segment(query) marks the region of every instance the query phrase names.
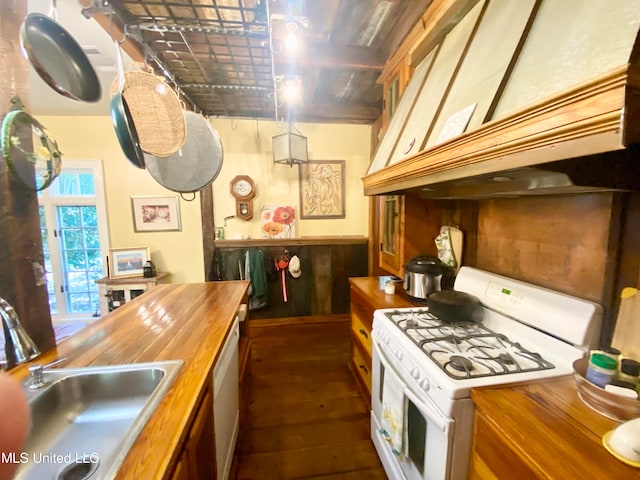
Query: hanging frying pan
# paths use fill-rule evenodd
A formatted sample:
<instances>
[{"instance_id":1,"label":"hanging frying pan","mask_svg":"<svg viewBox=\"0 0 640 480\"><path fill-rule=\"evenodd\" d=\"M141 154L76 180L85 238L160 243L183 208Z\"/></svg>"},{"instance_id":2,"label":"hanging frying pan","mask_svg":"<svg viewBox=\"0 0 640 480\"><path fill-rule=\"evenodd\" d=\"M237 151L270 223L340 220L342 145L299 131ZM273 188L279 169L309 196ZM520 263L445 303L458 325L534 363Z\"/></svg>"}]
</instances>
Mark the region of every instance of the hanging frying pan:
<instances>
[{"instance_id":1,"label":"hanging frying pan","mask_svg":"<svg viewBox=\"0 0 640 480\"><path fill-rule=\"evenodd\" d=\"M19 98L15 97L12 101L15 107L3 118L1 134L2 154L12 175L24 187L32 191L39 191L48 187L59 174L61 170L61 155L57 143L49 134L45 127L29 114L22 110L22 104Z\"/></svg>"},{"instance_id":2,"label":"hanging frying pan","mask_svg":"<svg viewBox=\"0 0 640 480\"><path fill-rule=\"evenodd\" d=\"M152 177L160 184L166 188L181 193L195 193L213 182L220 172L223 159L223 148L218 134L209 121L201 115L187 110L184 114L186 125L186 139L182 148L172 155L167 157L157 157L146 154L144 156L147 168Z\"/></svg>"},{"instance_id":3,"label":"hanging frying pan","mask_svg":"<svg viewBox=\"0 0 640 480\"><path fill-rule=\"evenodd\" d=\"M57 92L71 99L89 102L97 102L101 96L101 85L93 67L81 47L71 35L55 21L57 3L53 0L53 19L46 15L39 13L30 13L26 18L21 28L20 35L21 45L31 64L42 79Z\"/></svg>"},{"instance_id":4,"label":"hanging frying pan","mask_svg":"<svg viewBox=\"0 0 640 480\"><path fill-rule=\"evenodd\" d=\"M141 149L136 129L129 110L128 106L122 93L124 84L124 72L122 62L122 58L119 43L115 41L118 73L118 88L116 92L112 97L110 105L111 117L120 146L127 159L135 166L142 169L145 167L144 155Z\"/></svg>"}]
</instances>

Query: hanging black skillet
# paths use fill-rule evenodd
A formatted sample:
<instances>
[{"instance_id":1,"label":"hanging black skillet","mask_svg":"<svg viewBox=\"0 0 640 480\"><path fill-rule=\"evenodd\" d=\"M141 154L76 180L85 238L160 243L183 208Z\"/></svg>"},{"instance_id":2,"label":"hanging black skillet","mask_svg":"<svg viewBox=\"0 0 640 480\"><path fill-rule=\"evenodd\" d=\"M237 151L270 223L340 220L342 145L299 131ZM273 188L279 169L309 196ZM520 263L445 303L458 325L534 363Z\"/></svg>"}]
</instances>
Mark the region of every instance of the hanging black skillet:
<instances>
[{"instance_id":1,"label":"hanging black skillet","mask_svg":"<svg viewBox=\"0 0 640 480\"><path fill-rule=\"evenodd\" d=\"M110 105L111 117L120 146L127 159L135 166L142 169L145 167L144 155L142 151L136 129L123 94L124 80L124 72L122 62L122 57L118 41L115 40L118 74L118 90L112 97Z\"/></svg>"},{"instance_id":2,"label":"hanging black skillet","mask_svg":"<svg viewBox=\"0 0 640 480\"><path fill-rule=\"evenodd\" d=\"M31 64L42 79L56 91L66 97L76 100L88 102L97 102L101 97L101 85L94 69L83 50L73 37L56 21L56 1L53 0L53 19L41 13L30 13L26 18L21 28L20 35L20 43Z\"/></svg>"}]
</instances>

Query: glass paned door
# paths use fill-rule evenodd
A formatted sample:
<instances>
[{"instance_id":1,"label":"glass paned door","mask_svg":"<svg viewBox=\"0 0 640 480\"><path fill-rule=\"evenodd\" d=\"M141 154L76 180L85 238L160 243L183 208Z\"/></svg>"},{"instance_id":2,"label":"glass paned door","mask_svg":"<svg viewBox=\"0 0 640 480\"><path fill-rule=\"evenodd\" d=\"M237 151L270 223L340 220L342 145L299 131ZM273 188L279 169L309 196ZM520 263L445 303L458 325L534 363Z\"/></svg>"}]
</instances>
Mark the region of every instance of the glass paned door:
<instances>
[{"instance_id":1,"label":"glass paned door","mask_svg":"<svg viewBox=\"0 0 640 480\"><path fill-rule=\"evenodd\" d=\"M64 321L100 316L98 287L95 281L104 277L103 263L108 249L108 230L101 160L76 160L70 159L65 162L62 173L54 180L49 188L38 193L45 269L51 314L57 316L53 320Z\"/></svg>"},{"instance_id":2,"label":"glass paned door","mask_svg":"<svg viewBox=\"0 0 640 480\"><path fill-rule=\"evenodd\" d=\"M61 244L62 266L65 283L65 296L67 312L72 314L83 313L92 313L99 310L99 298L96 280L102 277L102 264L98 228L96 206L79 206L57 206L58 221L60 226L58 233Z\"/></svg>"},{"instance_id":3,"label":"glass paned door","mask_svg":"<svg viewBox=\"0 0 640 480\"><path fill-rule=\"evenodd\" d=\"M50 309L50 313L54 315L58 313L57 308L57 304L55 292L53 273L49 243L49 238L48 231L46 227L45 208L41 205L39 208L40 224L42 239L44 263L46 283Z\"/></svg>"}]
</instances>

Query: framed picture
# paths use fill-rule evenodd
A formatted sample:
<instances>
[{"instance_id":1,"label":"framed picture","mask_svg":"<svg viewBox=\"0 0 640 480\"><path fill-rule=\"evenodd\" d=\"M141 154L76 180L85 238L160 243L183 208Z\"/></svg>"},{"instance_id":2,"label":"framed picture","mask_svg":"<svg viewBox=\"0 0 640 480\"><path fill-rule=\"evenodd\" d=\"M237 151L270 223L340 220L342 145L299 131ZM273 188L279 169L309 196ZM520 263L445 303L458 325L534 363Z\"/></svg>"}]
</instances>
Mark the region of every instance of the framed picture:
<instances>
[{"instance_id":1,"label":"framed picture","mask_svg":"<svg viewBox=\"0 0 640 480\"><path fill-rule=\"evenodd\" d=\"M261 215L261 232L263 238L296 238L295 219L296 221L295 207L289 206L271 206L267 205L262 208Z\"/></svg>"},{"instance_id":2,"label":"framed picture","mask_svg":"<svg viewBox=\"0 0 640 480\"><path fill-rule=\"evenodd\" d=\"M150 260L150 251L149 247L139 247L135 248L117 248L109 250L109 278L123 278L143 275L143 267L147 260Z\"/></svg>"},{"instance_id":3,"label":"framed picture","mask_svg":"<svg viewBox=\"0 0 640 480\"><path fill-rule=\"evenodd\" d=\"M179 200L177 195L170 195L166 196L132 196L132 208L134 224L134 231L139 232L162 231L180 231L181 227L179 205Z\"/></svg>"},{"instance_id":4,"label":"framed picture","mask_svg":"<svg viewBox=\"0 0 640 480\"><path fill-rule=\"evenodd\" d=\"M300 219L320 219L345 218L345 160L327 160L325 161L309 161L304 164L300 164L299 173L300 208Z\"/></svg>"}]
</instances>

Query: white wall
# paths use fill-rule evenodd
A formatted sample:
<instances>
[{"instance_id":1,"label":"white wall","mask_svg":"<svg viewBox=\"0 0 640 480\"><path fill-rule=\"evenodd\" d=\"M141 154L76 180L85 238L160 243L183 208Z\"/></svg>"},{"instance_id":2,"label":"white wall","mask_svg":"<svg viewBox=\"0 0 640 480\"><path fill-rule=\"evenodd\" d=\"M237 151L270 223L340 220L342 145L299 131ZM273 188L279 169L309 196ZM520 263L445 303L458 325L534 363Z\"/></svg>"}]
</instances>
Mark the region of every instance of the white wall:
<instances>
[{"instance_id":1,"label":"white wall","mask_svg":"<svg viewBox=\"0 0 640 480\"><path fill-rule=\"evenodd\" d=\"M234 218L227 221L225 230L226 238L245 236L261 238L260 211L264 205L289 205L295 207L297 218L300 213L299 186L299 167L273 163L272 137L284 131L285 125L271 121L212 119L212 123L221 136L224 150L224 159L221 173L214 183L214 214L217 226L222 224L222 219L235 214L235 199L230 193L230 181L237 175L249 175L257 185L257 196L253 199L254 218L247 221ZM296 219L296 236L347 235L368 235L368 199L363 194L363 185L361 179L365 174L369 164L370 152L370 125L323 124L294 124L295 128L308 138L309 160L345 160L345 219Z\"/></svg>"}]
</instances>

